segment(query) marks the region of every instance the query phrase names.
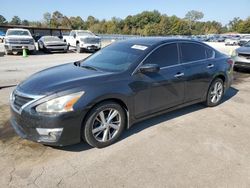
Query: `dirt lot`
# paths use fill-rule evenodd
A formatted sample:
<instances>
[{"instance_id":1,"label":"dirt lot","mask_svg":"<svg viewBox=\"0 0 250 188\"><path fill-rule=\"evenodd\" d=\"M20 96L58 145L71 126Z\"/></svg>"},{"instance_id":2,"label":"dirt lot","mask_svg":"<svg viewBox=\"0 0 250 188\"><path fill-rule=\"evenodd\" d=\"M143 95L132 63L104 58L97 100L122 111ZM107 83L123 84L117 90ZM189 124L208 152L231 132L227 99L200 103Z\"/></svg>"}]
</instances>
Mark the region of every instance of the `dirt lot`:
<instances>
[{"instance_id":1,"label":"dirt lot","mask_svg":"<svg viewBox=\"0 0 250 188\"><path fill-rule=\"evenodd\" d=\"M206 108L200 104L195 105L147 120L133 126L130 130L126 131L122 138L118 143L103 149L94 149L83 143L61 148L53 148L21 139L14 133L8 122L9 115L8 98L14 87L0 89L0 187L131 187L250 187L250 181L250 94L250 72L245 72L235 73L235 80L234 84L227 93L222 104L214 108ZM8 56L0 57L0 86L14 85L33 73L47 67L83 58L89 54L76 54L70 51L68 54L38 55L25 58L18 56ZM223 48L226 54L231 48L225 49L220 43L218 48Z\"/></svg>"}]
</instances>

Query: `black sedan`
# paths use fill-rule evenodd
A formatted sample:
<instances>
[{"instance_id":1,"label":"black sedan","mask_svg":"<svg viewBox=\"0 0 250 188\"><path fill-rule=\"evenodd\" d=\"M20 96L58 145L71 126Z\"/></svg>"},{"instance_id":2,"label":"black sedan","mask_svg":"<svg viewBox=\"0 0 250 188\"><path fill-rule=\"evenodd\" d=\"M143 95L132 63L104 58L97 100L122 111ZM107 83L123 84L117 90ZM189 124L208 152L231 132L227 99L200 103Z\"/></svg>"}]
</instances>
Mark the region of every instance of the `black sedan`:
<instances>
[{"instance_id":1,"label":"black sedan","mask_svg":"<svg viewBox=\"0 0 250 188\"><path fill-rule=\"evenodd\" d=\"M100 148L115 143L125 128L130 128L132 124L147 118L154 116L179 108L201 102L210 107L216 106L221 102L223 95L230 86L232 79L233 61L227 56L222 54L204 43L189 40L158 38L141 38L117 42L101 50L84 60L53 67L35 74L17 86L11 95L10 99L12 115L11 124L21 137L48 145L61 146L77 143L83 140L92 146Z\"/></svg>"},{"instance_id":2,"label":"black sedan","mask_svg":"<svg viewBox=\"0 0 250 188\"><path fill-rule=\"evenodd\" d=\"M68 48L68 47L67 43L63 41L63 40L56 36L42 36L38 41L38 49L44 52L48 52L57 51L67 52Z\"/></svg>"}]
</instances>

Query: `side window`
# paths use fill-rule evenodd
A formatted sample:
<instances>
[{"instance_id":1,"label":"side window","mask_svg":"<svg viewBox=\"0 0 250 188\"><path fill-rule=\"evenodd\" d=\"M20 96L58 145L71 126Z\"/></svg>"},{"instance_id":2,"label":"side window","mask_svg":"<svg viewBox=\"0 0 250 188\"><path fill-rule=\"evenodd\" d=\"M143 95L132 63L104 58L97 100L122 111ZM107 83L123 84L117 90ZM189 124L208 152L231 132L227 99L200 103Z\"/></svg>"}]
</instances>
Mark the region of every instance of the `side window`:
<instances>
[{"instance_id":1,"label":"side window","mask_svg":"<svg viewBox=\"0 0 250 188\"><path fill-rule=\"evenodd\" d=\"M215 53L214 50L213 50L210 48L206 48L206 56L209 60L210 59L215 57Z\"/></svg>"},{"instance_id":2,"label":"side window","mask_svg":"<svg viewBox=\"0 0 250 188\"><path fill-rule=\"evenodd\" d=\"M180 46L182 57L182 63L196 61L204 59L206 59L206 50L204 46L198 44L192 43L181 43Z\"/></svg>"},{"instance_id":3,"label":"side window","mask_svg":"<svg viewBox=\"0 0 250 188\"><path fill-rule=\"evenodd\" d=\"M157 49L148 57L144 63L145 64L149 63L152 64L157 64L161 67L164 67L178 64L178 51L177 44L167 44Z\"/></svg>"}]
</instances>

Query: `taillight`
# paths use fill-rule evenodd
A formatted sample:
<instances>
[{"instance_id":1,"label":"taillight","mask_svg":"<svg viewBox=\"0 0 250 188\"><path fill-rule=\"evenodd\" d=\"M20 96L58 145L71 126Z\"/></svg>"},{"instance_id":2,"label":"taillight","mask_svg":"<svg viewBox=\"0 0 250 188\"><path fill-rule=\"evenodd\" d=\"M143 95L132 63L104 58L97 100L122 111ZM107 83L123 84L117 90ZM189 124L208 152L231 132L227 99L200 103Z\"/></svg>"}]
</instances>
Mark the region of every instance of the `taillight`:
<instances>
[{"instance_id":1,"label":"taillight","mask_svg":"<svg viewBox=\"0 0 250 188\"><path fill-rule=\"evenodd\" d=\"M233 66L234 62L232 59L228 59L227 62L228 64Z\"/></svg>"}]
</instances>

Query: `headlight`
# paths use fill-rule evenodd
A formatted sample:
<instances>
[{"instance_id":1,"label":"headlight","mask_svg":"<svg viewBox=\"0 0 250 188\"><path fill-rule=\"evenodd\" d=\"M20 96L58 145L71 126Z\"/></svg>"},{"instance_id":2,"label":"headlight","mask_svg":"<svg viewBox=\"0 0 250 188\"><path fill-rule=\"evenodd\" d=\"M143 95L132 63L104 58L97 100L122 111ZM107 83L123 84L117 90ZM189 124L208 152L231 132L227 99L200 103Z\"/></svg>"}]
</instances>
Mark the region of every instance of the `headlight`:
<instances>
[{"instance_id":1,"label":"headlight","mask_svg":"<svg viewBox=\"0 0 250 188\"><path fill-rule=\"evenodd\" d=\"M52 114L55 113L59 113L73 111L73 106L79 99L84 93L83 91L81 92L75 93L63 96L53 99L41 104L36 107L36 111L40 113L48 113Z\"/></svg>"},{"instance_id":2,"label":"headlight","mask_svg":"<svg viewBox=\"0 0 250 188\"><path fill-rule=\"evenodd\" d=\"M85 42L85 39L84 38L80 38L81 43L82 42Z\"/></svg>"},{"instance_id":3,"label":"headlight","mask_svg":"<svg viewBox=\"0 0 250 188\"><path fill-rule=\"evenodd\" d=\"M4 41L5 43L9 43L9 39L5 38Z\"/></svg>"}]
</instances>

